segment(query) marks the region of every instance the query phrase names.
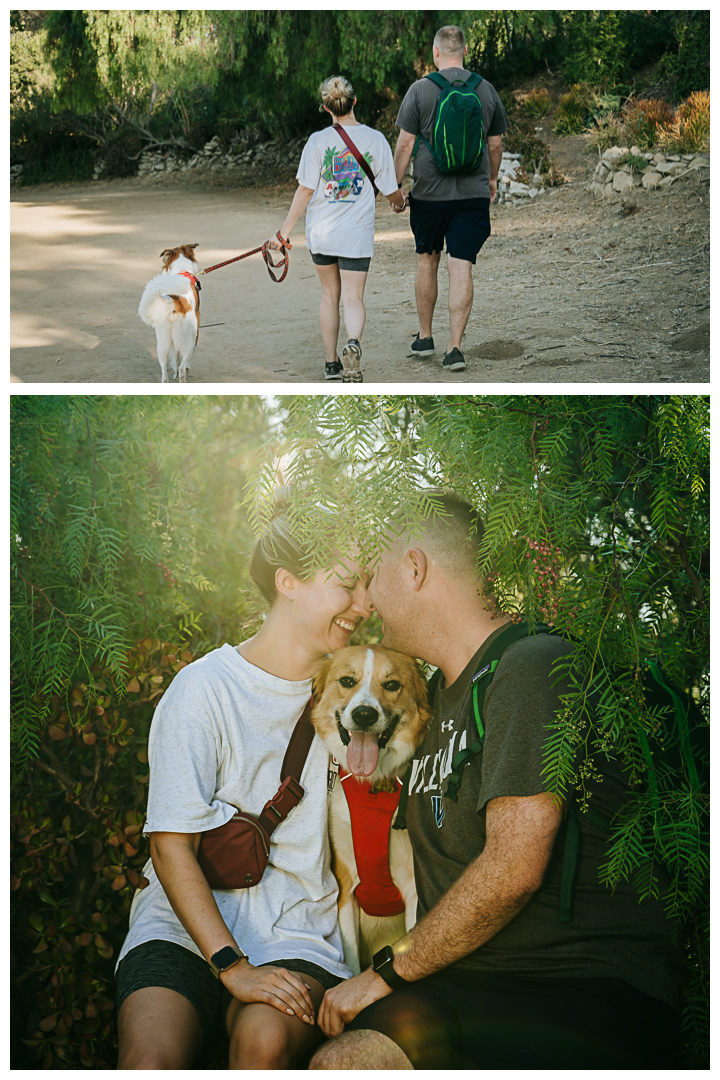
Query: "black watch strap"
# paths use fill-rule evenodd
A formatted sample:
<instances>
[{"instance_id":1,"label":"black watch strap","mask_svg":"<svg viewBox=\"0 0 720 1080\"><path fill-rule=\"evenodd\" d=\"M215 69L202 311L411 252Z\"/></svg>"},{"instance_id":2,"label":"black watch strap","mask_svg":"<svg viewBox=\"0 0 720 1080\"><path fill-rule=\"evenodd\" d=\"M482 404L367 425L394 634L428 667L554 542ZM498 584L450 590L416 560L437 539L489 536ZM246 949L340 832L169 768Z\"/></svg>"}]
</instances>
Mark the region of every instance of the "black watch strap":
<instances>
[{"instance_id":1,"label":"black watch strap","mask_svg":"<svg viewBox=\"0 0 720 1080\"><path fill-rule=\"evenodd\" d=\"M394 990L399 990L408 985L408 981L404 979L394 970L393 963L394 954L391 946L387 945L373 956L372 967L373 971L381 976L386 983Z\"/></svg>"},{"instance_id":2,"label":"black watch strap","mask_svg":"<svg viewBox=\"0 0 720 1080\"><path fill-rule=\"evenodd\" d=\"M208 962L214 976L218 979L222 972L228 970L243 959L248 959L247 954L236 945L227 945L212 955Z\"/></svg>"}]
</instances>

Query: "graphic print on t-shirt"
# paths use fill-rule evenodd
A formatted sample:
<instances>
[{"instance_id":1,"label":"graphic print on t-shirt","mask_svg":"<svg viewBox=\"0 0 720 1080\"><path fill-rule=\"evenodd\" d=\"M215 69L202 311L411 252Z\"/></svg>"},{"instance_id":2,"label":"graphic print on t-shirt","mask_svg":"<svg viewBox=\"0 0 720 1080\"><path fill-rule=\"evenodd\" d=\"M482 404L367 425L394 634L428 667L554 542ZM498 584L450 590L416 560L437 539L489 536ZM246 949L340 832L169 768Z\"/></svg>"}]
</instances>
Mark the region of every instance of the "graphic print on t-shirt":
<instances>
[{"instance_id":1,"label":"graphic print on t-shirt","mask_svg":"<svg viewBox=\"0 0 720 1080\"><path fill-rule=\"evenodd\" d=\"M413 760L409 791L409 795L418 794L430 794L436 825L441 828L444 817L444 808L442 800L442 783L452 771L452 760L455 753L465 748L467 744L467 732L454 729L455 721L451 719L441 724L441 731L446 737L436 753ZM437 791L437 795L431 794Z\"/></svg>"},{"instance_id":2,"label":"graphic print on t-shirt","mask_svg":"<svg viewBox=\"0 0 720 1080\"><path fill-rule=\"evenodd\" d=\"M342 151L335 146L326 148L321 175L325 182L324 193L325 198L336 202L342 200L350 202L356 201L362 191L366 178L354 156L348 148L343 146ZM369 154L365 154L365 159L370 164L374 158Z\"/></svg>"}]
</instances>

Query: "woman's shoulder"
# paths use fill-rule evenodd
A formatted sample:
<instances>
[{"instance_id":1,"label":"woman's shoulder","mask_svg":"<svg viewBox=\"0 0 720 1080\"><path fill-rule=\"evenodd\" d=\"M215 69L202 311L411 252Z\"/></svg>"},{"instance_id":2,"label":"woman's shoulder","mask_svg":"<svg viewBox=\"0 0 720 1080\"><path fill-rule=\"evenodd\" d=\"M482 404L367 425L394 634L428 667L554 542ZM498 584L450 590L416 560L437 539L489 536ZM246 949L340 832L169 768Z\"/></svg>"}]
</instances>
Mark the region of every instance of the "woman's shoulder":
<instances>
[{"instance_id":1,"label":"woman's shoulder","mask_svg":"<svg viewBox=\"0 0 720 1080\"><path fill-rule=\"evenodd\" d=\"M188 664L179 670L163 696L163 703L177 705L179 697L187 702L195 696L202 696L208 686L217 687L218 682L233 675L235 666L233 662L236 655L234 648L227 643Z\"/></svg>"}]
</instances>

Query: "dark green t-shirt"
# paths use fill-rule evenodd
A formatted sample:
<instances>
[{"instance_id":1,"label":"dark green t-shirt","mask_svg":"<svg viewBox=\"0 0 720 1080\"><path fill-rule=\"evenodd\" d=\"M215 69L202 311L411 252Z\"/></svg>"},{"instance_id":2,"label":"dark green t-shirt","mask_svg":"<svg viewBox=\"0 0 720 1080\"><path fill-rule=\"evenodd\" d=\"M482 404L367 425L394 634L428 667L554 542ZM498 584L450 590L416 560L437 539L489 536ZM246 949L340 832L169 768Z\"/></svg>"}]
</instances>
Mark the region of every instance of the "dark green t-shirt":
<instances>
[{"instance_id":1,"label":"dark green t-shirt","mask_svg":"<svg viewBox=\"0 0 720 1080\"><path fill-rule=\"evenodd\" d=\"M435 698L435 715L427 736L414 759L407 821L413 850L418 894L418 919L429 911L485 848L485 807L491 799L505 796L528 797L548 789L548 782L541 774L546 725L554 719L564 684L551 685L550 669L557 656L572 650L572 645L546 633L521 640L507 648L487 689L483 712L485 739L483 752L464 769L457 803L444 798L443 789L453 754L465 746L472 707L470 682L490 644L506 627L499 628L483 644L461 675L448 689L439 689ZM677 958L668 921L663 914L663 899L640 901L632 883L619 883L614 892L598 882L598 867L606 859L607 837L580 815L580 842L573 894L573 917L570 923L559 922L560 886L566 824L561 825L543 882L526 907L490 940L452 966L457 970L532 976L619 977L638 989L677 1008ZM593 807L612 818L626 796L627 783L617 762L598 762L603 781L591 784ZM668 882L661 871L661 890Z\"/></svg>"}]
</instances>

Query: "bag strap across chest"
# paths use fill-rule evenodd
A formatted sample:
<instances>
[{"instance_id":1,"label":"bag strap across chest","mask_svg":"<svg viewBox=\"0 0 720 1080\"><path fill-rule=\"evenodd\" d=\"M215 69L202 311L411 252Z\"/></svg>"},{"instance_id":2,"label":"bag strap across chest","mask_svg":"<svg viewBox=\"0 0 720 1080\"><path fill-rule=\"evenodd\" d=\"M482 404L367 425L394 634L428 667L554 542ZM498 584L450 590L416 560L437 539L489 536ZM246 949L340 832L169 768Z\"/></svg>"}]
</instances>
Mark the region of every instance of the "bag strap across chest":
<instances>
[{"instance_id":1,"label":"bag strap across chest","mask_svg":"<svg viewBox=\"0 0 720 1080\"><path fill-rule=\"evenodd\" d=\"M376 197L379 193L376 183L374 174L370 166L353 141L342 126L337 123L333 125L334 129L339 135L350 151L354 156L356 161L372 184L373 190Z\"/></svg>"},{"instance_id":2,"label":"bag strap across chest","mask_svg":"<svg viewBox=\"0 0 720 1080\"><path fill-rule=\"evenodd\" d=\"M300 801L305 793L299 781L315 735L315 729L310 720L310 715L314 700L312 694L293 730L283 761L281 771L281 784L274 796L265 805L258 819L269 837L274 830Z\"/></svg>"}]
</instances>

